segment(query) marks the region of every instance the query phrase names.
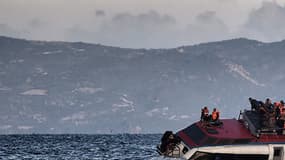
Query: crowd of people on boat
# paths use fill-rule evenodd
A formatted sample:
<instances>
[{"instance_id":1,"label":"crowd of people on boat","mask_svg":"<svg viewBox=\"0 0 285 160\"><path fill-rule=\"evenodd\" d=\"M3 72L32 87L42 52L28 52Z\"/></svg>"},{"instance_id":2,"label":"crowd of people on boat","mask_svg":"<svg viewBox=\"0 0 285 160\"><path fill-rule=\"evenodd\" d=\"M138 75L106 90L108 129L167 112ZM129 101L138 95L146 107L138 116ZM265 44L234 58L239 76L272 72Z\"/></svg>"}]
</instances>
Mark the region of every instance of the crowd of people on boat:
<instances>
[{"instance_id":1,"label":"crowd of people on boat","mask_svg":"<svg viewBox=\"0 0 285 160\"><path fill-rule=\"evenodd\" d=\"M259 101L250 97L249 99L251 106L251 110L257 112L259 115L260 113L260 121L261 127L266 128L273 128L276 126L278 126L280 128L285 128L285 104L283 100L276 102L272 103L271 99L268 98L264 101L266 102Z\"/></svg>"},{"instance_id":2,"label":"crowd of people on boat","mask_svg":"<svg viewBox=\"0 0 285 160\"><path fill-rule=\"evenodd\" d=\"M208 122L214 124L219 124L220 113L215 107L213 110L211 114L209 114L209 110L207 106L203 107L201 110L201 114L200 121L202 122L206 122L206 123Z\"/></svg>"}]
</instances>

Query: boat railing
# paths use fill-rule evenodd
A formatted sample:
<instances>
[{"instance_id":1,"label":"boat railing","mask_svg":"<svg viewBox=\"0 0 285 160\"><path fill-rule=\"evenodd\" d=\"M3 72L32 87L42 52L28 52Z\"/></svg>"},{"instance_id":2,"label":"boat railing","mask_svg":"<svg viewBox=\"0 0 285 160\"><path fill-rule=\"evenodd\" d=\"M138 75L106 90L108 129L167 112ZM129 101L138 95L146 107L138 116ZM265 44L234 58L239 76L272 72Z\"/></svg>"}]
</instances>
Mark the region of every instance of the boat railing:
<instances>
[{"instance_id":1,"label":"boat railing","mask_svg":"<svg viewBox=\"0 0 285 160\"><path fill-rule=\"evenodd\" d=\"M285 128L281 128L277 127L273 129L263 129L257 130L260 135L285 135Z\"/></svg>"},{"instance_id":2,"label":"boat railing","mask_svg":"<svg viewBox=\"0 0 285 160\"><path fill-rule=\"evenodd\" d=\"M281 130L276 128L274 129L258 129L257 132L259 135L276 135L279 133L276 131L280 131Z\"/></svg>"}]
</instances>

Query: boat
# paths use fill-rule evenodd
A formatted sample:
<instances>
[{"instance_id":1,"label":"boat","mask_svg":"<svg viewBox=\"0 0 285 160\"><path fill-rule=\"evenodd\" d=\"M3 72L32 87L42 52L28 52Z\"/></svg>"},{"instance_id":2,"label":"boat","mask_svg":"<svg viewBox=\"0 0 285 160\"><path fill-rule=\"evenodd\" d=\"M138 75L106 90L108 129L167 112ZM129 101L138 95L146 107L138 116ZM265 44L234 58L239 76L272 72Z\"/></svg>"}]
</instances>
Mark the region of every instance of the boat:
<instances>
[{"instance_id":1,"label":"boat","mask_svg":"<svg viewBox=\"0 0 285 160\"><path fill-rule=\"evenodd\" d=\"M265 108L263 104L259 105L251 104L252 105L251 109L245 109L244 111L240 111L239 117L231 119L219 119L218 123L216 122L200 120L174 134L172 131L166 131L161 139L161 143L156 147L159 154L166 157L179 158L190 160L227 160L231 159L236 160L285 160L285 131L284 127L280 125L278 118L276 120L275 112L273 108L270 110Z\"/></svg>"}]
</instances>

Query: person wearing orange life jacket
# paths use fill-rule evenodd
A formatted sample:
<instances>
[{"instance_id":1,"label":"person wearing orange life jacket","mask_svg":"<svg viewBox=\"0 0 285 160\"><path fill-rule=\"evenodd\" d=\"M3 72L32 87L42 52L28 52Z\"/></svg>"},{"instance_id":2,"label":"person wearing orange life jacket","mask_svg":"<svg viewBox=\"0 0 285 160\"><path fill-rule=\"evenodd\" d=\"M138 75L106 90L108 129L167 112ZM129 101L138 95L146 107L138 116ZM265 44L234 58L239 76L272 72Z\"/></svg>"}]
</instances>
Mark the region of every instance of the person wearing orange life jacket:
<instances>
[{"instance_id":1,"label":"person wearing orange life jacket","mask_svg":"<svg viewBox=\"0 0 285 160\"><path fill-rule=\"evenodd\" d=\"M282 99L279 103L279 108L282 108L280 109L285 108L285 105L283 100Z\"/></svg>"},{"instance_id":2,"label":"person wearing orange life jacket","mask_svg":"<svg viewBox=\"0 0 285 160\"><path fill-rule=\"evenodd\" d=\"M285 109L284 101L282 99L278 104L279 112L281 116L281 114L284 107ZM279 117L280 119L280 116Z\"/></svg>"},{"instance_id":3,"label":"person wearing orange life jacket","mask_svg":"<svg viewBox=\"0 0 285 160\"><path fill-rule=\"evenodd\" d=\"M279 109L280 111L280 119L282 117L282 113L285 114L284 111L285 113L285 109L284 102L282 101L280 101ZM285 121L285 117L284 115L284 119Z\"/></svg>"},{"instance_id":4,"label":"person wearing orange life jacket","mask_svg":"<svg viewBox=\"0 0 285 160\"><path fill-rule=\"evenodd\" d=\"M282 108L284 108L284 103L282 100L279 102L274 102L275 114L276 125L281 128L283 128L283 120L281 120L281 116Z\"/></svg>"},{"instance_id":5,"label":"person wearing orange life jacket","mask_svg":"<svg viewBox=\"0 0 285 160\"><path fill-rule=\"evenodd\" d=\"M219 111L215 108L214 107L212 114L212 121L217 121L219 118Z\"/></svg>"},{"instance_id":6,"label":"person wearing orange life jacket","mask_svg":"<svg viewBox=\"0 0 285 160\"><path fill-rule=\"evenodd\" d=\"M282 108L280 118L280 126L278 127L283 128L284 128L285 116L285 108Z\"/></svg>"}]
</instances>

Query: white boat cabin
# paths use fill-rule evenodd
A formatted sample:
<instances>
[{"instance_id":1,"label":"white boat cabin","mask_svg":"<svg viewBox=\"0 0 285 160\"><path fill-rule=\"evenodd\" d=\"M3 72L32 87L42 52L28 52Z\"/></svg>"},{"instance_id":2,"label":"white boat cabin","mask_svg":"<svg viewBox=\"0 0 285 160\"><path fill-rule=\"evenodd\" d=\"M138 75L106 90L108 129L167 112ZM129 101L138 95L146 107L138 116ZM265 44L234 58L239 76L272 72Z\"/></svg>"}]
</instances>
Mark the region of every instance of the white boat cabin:
<instances>
[{"instance_id":1,"label":"white boat cabin","mask_svg":"<svg viewBox=\"0 0 285 160\"><path fill-rule=\"evenodd\" d=\"M216 146L202 147L192 148L186 152L185 151L187 149L183 148L180 152L180 157L181 157L188 160L285 160L285 153L284 155L285 144L245 144L241 145L230 145ZM183 150L184 149L184 150L184 154L182 150Z\"/></svg>"}]
</instances>

